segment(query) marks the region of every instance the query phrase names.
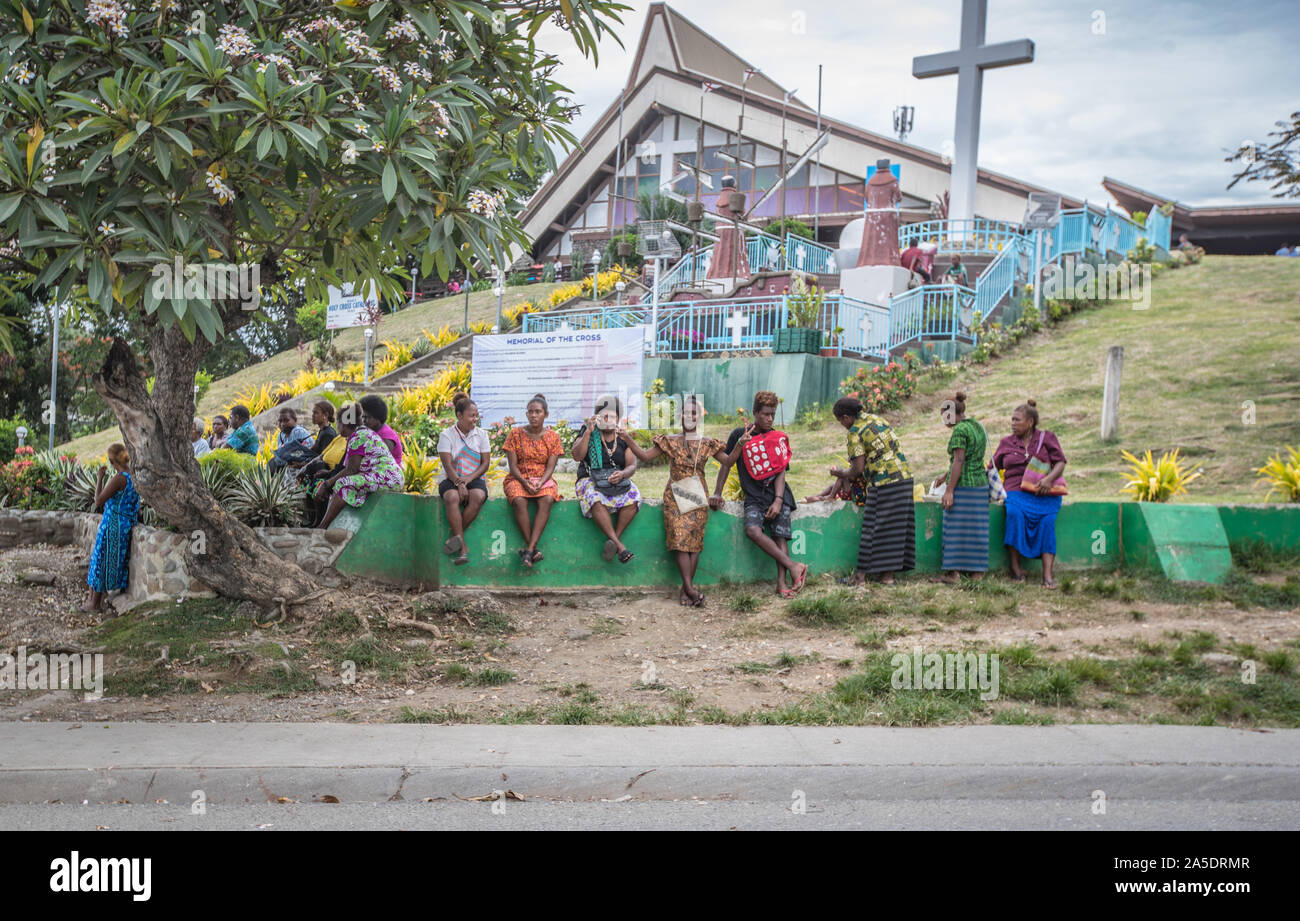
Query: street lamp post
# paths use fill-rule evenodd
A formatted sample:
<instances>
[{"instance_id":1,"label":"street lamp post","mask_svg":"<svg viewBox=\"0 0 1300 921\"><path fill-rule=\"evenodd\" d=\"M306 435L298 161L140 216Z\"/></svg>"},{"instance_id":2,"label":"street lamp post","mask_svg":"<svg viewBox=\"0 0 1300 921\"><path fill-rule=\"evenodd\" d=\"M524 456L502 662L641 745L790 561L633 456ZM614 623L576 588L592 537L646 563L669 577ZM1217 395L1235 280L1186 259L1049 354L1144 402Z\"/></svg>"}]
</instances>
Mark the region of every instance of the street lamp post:
<instances>
[{"instance_id":1,"label":"street lamp post","mask_svg":"<svg viewBox=\"0 0 1300 921\"><path fill-rule=\"evenodd\" d=\"M499 265L497 268L497 280L496 285L493 290L497 300L497 314L496 329L499 329L503 324L503 307L502 303L505 284L504 273Z\"/></svg>"},{"instance_id":2,"label":"street lamp post","mask_svg":"<svg viewBox=\"0 0 1300 921\"><path fill-rule=\"evenodd\" d=\"M600 258L599 250L594 250L592 254L592 261L591 259L593 282L593 292L592 299L597 300L599 295L598 286L598 277Z\"/></svg>"},{"instance_id":3,"label":"street lamp post","mask_svg":"<svg viewBox=\"0 0 1300 921\"><path fill-rule=\"evenodd\" d=\"M626 289L626 283L622 280L618 280L615 285L618 300L617 303L621 309L623 294Z\"/></svg>"},{"instance_id":4,"label":"street lamp post","mask_svg":"<svg viewBox=\"0 0 1300 921\"><path fill-rule=\"evenodd\" d=\"M19 425L15 430L19 448L23 446L29 430L24 426Z\"/></svg>"},{"instance_id":5,"label":"street lamp post","mask_svg":"<svg viewBox=\"0 0 1300 921\"><path fill-rule=\"evenodd\" d=\"M53 343L51 367L51 392L48 410L49 427L48 438L48 447L52 452L55 442L55 429L57 414L57 387L59 344L59 337L61 320L59 300L56 292L52 309L52 337Z\"/></svg>"},{"instance_id":6,"label":"street lamp post","mask_svg":"<svg viewBox=\"0 0 1300 921\"><path fill-rule=\"evenodd\" d=\"M372 363L372 347L374 332L373 327L367 327L364 332L365 340L365 353L364 378L363 383L367 386L370 382L370 378Z\"/></svg>"}]
</instances>

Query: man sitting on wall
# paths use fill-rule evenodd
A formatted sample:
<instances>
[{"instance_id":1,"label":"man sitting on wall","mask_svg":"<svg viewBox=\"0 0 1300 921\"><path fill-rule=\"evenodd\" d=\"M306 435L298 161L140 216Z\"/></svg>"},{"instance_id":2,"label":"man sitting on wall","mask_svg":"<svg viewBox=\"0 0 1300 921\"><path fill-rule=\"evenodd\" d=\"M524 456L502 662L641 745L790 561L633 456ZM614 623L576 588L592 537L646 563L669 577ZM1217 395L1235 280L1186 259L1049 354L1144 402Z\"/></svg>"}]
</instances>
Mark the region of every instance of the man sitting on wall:
<instances>
[{"instance_id":1,"label":"man sitting on wall","mask_svg":"<svg viewBox=\"0 0 1300 921\"><path fill-rule=\"evenodd\" d=\"M247 407L242 404L237 404L230 409L230 419L233 430L226 438L225 447L241 453L256 455L260 447L260 441L251 421L250 413Z\"/></svg>"}]
</instances>

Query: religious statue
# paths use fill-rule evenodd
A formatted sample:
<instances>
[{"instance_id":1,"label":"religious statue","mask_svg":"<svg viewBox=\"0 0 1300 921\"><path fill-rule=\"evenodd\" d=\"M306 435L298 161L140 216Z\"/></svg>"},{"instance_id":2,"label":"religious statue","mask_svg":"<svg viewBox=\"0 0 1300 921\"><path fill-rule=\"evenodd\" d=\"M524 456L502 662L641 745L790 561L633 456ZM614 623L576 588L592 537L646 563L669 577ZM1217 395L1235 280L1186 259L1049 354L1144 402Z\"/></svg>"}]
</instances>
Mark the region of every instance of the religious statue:
<instances>
[{"instance_id":1,"label":"religious statue","mask_svg":"<svg viewBox=\"0 0 1300 921\"><path fill-rule=\"evenodd\" d=\"M856 266L895 266L899 264L898 233L899 220L897 206L903 200L899 184L890 169L890 161L886 158L877 160L875 172L866 184L866 210L862 238Z\"/></svg>"},{"instance_id":2,"label":"religious statue","mask_svg":"<svg viewBox=\"0 0 1300 921\"><path fill-rule=\"evenodd\" d=\"M717 229L718 239L713 248L706 279L750 278L751 272L744 237L737 225L719 222ZM717 211L724 219L728 218L737 222L743 214L743 201L740 209L733 210L732 194L736 192L736 179L731 176L724 176L721 181L722 190L717 202Z\"/></svg>"}]
</instances>

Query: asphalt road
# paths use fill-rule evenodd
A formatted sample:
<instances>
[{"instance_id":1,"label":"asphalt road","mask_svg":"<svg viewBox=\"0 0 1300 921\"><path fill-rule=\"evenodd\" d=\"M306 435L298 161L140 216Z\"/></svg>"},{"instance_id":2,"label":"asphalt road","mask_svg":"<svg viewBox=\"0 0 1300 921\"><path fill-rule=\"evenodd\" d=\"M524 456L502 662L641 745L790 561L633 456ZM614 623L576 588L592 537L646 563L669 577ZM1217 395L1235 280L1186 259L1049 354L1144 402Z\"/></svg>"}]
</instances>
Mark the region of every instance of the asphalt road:
<instances>
[{"instance_id":1,"label":"asphalt road","mask_svg":"<svg viewBox=\"0 0 1300 921\"><path fill-rule=\"evenodd\" d=\"M1119 726L885 728L461 726L310 724L0 724L0 829L484 829L1300 829L1300 731L1255 732L1205 727ZM471 801L507 789L523 800Z\"/></svg>"}]
</instances>

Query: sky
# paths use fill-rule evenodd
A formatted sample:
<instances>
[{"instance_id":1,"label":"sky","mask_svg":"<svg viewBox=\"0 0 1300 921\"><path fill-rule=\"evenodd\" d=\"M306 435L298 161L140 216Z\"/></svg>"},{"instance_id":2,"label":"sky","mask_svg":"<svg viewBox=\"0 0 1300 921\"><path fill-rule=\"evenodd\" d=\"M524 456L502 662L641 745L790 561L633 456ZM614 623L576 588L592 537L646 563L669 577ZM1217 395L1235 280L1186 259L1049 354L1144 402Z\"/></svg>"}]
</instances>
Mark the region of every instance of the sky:
<instances>
[{"instance_id":1,"label":"sky","mask_svg":"<svg viewBox=\"0 0 1300 921\"><path fill-rule=\"evenodd\" d=\"M1226 190L1238 166L1223 159L1247 140L1264 144L1275 123L1299 109L1300 16L1293 0L1282 2L1171 2L1167 0L989 0L986 43L1028 38L1037 46L1033 63L985 71L979 153L980 166L1063 193L1099 202L1111 201L1100 182L1107 175L1193 206L1273 201L1266 183L1244 183ZM952 139L957 77L912 78L912 57L955 49L958 44L961 0L910 0L906 3L845 0L677 0L669 5L815 108L818 64L824 65L822 107L828 115L866 129L892 135L892 110L901 103L916 107L910 142L938 152ZM584 109L574 128L580 138L616 97L627 76L647 8L648 0L622 0L632 6L618 32L624 47L610 36L600 43L598 68L548 26L538 42L564 59L557 76Z\"/></svg>"}]
</instances>

